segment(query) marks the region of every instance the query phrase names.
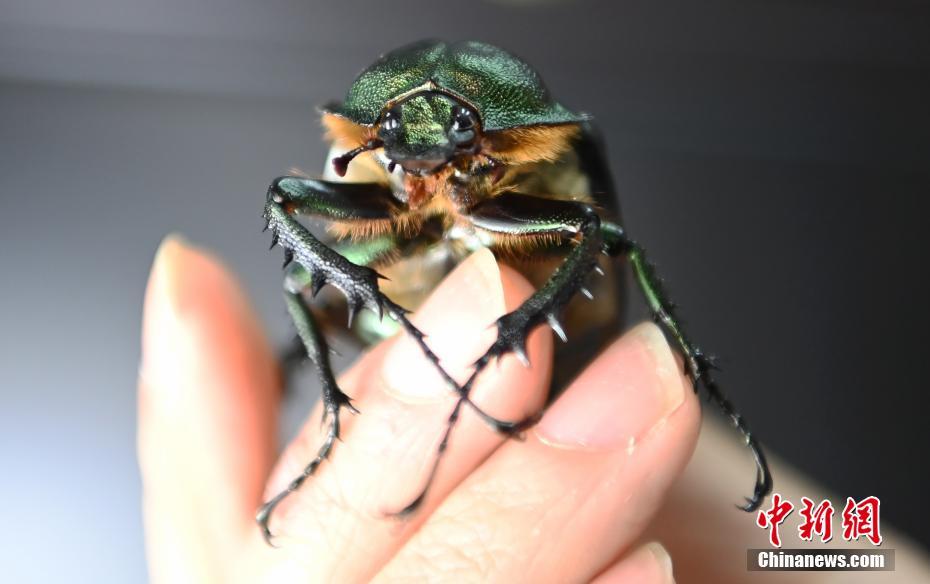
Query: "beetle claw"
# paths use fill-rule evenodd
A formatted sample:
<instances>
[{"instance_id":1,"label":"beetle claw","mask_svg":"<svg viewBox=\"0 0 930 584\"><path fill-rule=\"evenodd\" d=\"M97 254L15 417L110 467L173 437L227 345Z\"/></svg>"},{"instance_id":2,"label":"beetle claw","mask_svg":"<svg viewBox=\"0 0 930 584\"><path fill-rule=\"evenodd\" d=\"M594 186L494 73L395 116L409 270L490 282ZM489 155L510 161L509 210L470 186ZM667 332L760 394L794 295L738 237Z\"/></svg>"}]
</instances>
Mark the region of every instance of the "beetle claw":
<instances>
[{"instance_id":1,"label":"beetle claw","mask_svg":"<svg viewBox=\"0 0 930 584\"><path fill-rule=\"evenodd\" d=\"M568 339L566 333L554 314L547 314L547 320L550 327L553 330L563 343L567 343Z\"/></svg>"},{"instance_id":2,"label":"beetle claw","mask_svg":"<svg viewBox=\"0 0 930 584\"><path fill-rule=\"evenodd\" d=\"M355 316L358 311L358 307L353 304L349 304L347 308L347 328L351 330L354 320Z\"/></svg>"},{"instance_id":3,"label":"beetle claw","mask_svg":"<svg viewBox=\"0 0 930 584\"><path fill-rule=\"evenodd\" d=\"M326 279L322 273L315 273L311 272L310 292L312 297L316 297L320 291L327 283Z\"/></svg>"},{"instance_id":4,"label":"beetle claw","mask_svg":"<svg viewBox=\"0 0 930 584\"><path fill-rule=\"evenodd\" d=\"M529 367L530 363L528 355L524 347L520 346L516 346L512 348L513 352L523 365L525 367Z\"/></svg>"}]
</instances>

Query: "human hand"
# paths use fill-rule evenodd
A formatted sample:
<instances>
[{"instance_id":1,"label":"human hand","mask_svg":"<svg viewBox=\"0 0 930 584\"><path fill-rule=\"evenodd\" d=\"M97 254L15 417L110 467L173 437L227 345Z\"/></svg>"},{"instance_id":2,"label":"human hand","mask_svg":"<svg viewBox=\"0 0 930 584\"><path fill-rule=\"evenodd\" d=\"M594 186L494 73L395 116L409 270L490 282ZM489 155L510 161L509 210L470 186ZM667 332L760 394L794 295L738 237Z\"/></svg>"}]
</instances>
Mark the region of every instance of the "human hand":
<instances>
[{"instance_id":1,"label":"human hand","mask_svg":"<svg viewBox=\"0 0 930 584\"><path fill-rule=\"evenodd\" d=\"M672 582L671 562L660 544L639 545L638 539L695 448L700 416L699 403L660 332L651 324L640 325L615 342L581 374L522 441L507 440L490 429L466 408L428 497L416 514L403 522L385 515L406 505L421 488L455 397L407 337L396 337L370 350L339 381L362 414L344 417L342 440L314 476L277 508L271 524L278 550L266 546L253 519L257 507L299 473L315 452L321 438L319 407L274 466L280 381L274 356L248 301L232 275L212 256L169 237L158 252L146 295L139 391L139 454L143 480L147 552L153 582L435 581ZM530 283L483 251L472 255L442 283L414 318L449 371L461 379L469 365L493 340L495 319L531 294ZM529 337L530 369L510 355L485 371L474 389L474 400L496 418L519 419L541 407L548 387L552 357L552 335L542 328Z\"/></svg>"}]
</instances>

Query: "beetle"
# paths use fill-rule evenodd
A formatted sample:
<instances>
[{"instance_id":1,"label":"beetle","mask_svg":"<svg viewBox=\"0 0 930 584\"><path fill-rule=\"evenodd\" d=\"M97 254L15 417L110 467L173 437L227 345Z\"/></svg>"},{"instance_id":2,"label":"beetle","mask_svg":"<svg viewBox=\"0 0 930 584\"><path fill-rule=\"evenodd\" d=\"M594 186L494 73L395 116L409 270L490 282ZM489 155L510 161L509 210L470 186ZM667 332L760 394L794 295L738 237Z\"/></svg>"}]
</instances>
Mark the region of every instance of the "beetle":
<instances>
[{"instance_id":1,"label":"beetle","mask_svg":"<svg viewBox=\"0 0 930 584\"><path fill-rule=\"evenodd\" d=\"M594 308L574 309L570 302L576 294L591 296L590 275L608 271L610 258L625 258L653 316L678 347L696 391L701 385L742 434L756 464L756 487L741 509L753 512L772 490L772 478L761 446L712 377L713 361L688 338L642 246L630 238L620 224L613 183L602 145L589 115L573 112L553 99L537 72L521 59L485 43L424 40L384 54L356 78L343 100L322 108L322 121L333 147L322 179L285 175L274 180L268 189L263 216L285 255L285 300L299 337L300 351L314 363L321 383L327 433L322 446L302 474L260 508L255 519L270 544L269 519L276 505L305 481L329 455L340 432L341 411L357 411L335 381L319 311L312 310L309 302L327 283L339 291L352 333L369 344L402 329L411 336L457 396L425 487L398 515L412 513L423 501L463 407L469 407L497 431L514 436L531 426L540 415L517 421L498 420L482 410L468 398L475 379L490 362L511 352L527 363L525 344L530 331L547 323L564 342L569 333L599 332L590 344L597 345L620 322L614 301L587 306L607 306L606 316ZM459 385L443 369L424 336L407 317L436 283L470 252L485 246L539 284L535 293L517 309L496 320L497 338L477 362L465 383ZM294 218L301 214L324 219L336 242L329 246ZM602 278L599 286L617 297L616 278ZM578 363L557 369L564 379L578 367ZM403 275L384 282L378 270ZM565 310L574 315L562 325Z\"/></svg>"}]
</instances>

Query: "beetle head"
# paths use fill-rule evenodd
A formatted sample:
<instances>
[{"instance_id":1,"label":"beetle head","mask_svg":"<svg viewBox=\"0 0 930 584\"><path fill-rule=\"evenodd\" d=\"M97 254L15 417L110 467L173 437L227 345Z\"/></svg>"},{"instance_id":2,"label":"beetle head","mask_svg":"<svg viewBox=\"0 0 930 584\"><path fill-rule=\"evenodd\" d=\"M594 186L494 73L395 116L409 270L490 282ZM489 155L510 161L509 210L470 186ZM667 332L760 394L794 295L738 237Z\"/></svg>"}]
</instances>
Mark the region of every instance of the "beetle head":
<instances>
[{"instance_id":1,"label":"beetle head","mask_svg":"<svg viewBox=\"0 0 930 584\"><path fill-rule=\"evenodd\" d=\"M426 40L402 47L383 55L357 77L341 102L331 103L324 107L329 133L343 143L361 145L332 160L335 171L343 176L350 161L360 153L383 148L389 171L400 164L408 174L426 175L446 167L451 162L475 155L513 163L555 159L568 145L568 140L589 117L585 114L572 112L553 99L539 76L527 63L499 48L479 42L448 43L436 40Z\"/></svg>"},{"instance_id":2,"label":"beetle head","mask_svg":"<svg viewBox=\"0 0 930 584\"><path fill-rule=\"evenodd\" d=\"M378 126L378 137L383 144L385 156L393 162L400 165L406 172L419 175L429 174L441 168L458 156L475 152L480 130L478 115L472 108L457 99L439 92L427 91L415 94L392 106L383 113Z\"/></svg>"}]
</instances>

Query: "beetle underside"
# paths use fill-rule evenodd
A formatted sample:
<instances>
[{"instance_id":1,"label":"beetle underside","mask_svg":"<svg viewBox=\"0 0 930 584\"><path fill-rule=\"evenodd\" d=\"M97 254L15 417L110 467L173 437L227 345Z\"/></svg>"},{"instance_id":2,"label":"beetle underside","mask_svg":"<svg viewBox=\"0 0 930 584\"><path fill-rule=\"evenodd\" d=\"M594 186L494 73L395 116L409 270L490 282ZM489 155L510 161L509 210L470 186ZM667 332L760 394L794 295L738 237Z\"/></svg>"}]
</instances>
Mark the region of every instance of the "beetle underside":
<instances>
[{"instance_id":1,"label":"beetle underside","mask_svg":"<svg viewBox=\"0 0 930 584\"><path fill-rule=\"evenodd\" d=\"M620 225L608 220L615 197L603 150L586 116L573 114L550 99L534 71L501 50L474 42L452 45L430 41L403 48L385 56L358 78L343 103L324 111L324 126L337 154L331 157L332 170L319 179L292 176L277 178L269 189L263 216L286 257L285 299L307 357L314 362L321 381L327 435L316 457L289 486L259 509L257 520L270 543L269 519L275 506L304 482L329 455L339 434L341 409L356 411L336 383L318 316L307 302L329 283L343 294L351 329L355 314L366 308L373 317L355 327L359 335L372 342L394 331L381 323L384 316L412 337L458 397L424 488L398 515L413 513L424 500L462 409L468 407L499 432L514 436L534 424L539 415L516 421L498 420L481 410L469 397L475 380L491 361L511 352L527 363L525 344L530 331L546 323L565 341L569 332L601 331L603 337L619 323L611 301L604 312L589 308L562 326L565 308L577 293L591 297L591 273L604 273L609 257L626 258L655 318L682 351L687 371L743 434L758 466L754 493L741 508L754 511L771 490L772 480L759 444L711 377L712 361L687 338L642 247L627 237ZM523 305L497 320L497 339L477 362L467 382L459 384L446 373L422 334L406 316L453 265L478 247L490 247L498 257L522 266L539 288ZM322 218L339 243L328 247L294 218L300 214ZM603 277L598 291L615 298L618 291ZM382 290L378 271L395 270L389 286ZM485 101L484 95L506 95L505 104ZM409 278L411 261L422 275ZM548 276L544 268L553 263L557 266Z\"/></svg>"}]
</instances>

